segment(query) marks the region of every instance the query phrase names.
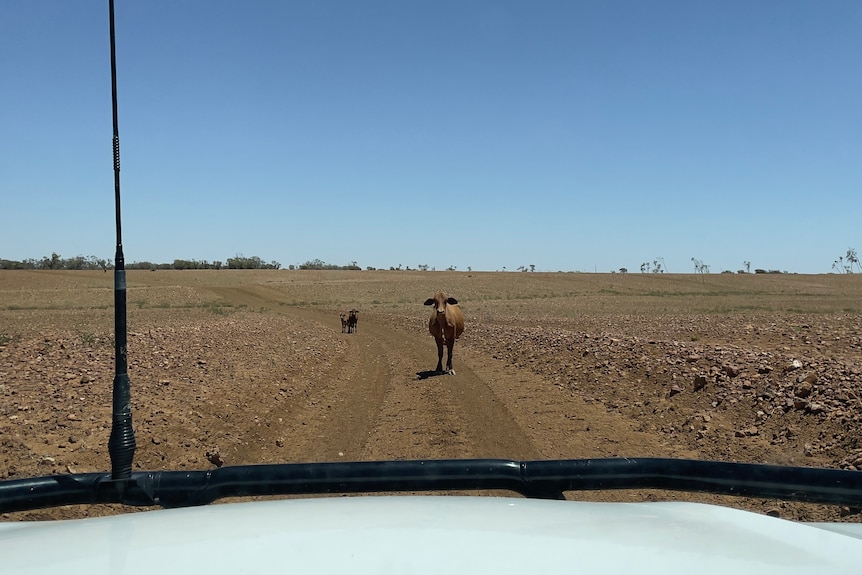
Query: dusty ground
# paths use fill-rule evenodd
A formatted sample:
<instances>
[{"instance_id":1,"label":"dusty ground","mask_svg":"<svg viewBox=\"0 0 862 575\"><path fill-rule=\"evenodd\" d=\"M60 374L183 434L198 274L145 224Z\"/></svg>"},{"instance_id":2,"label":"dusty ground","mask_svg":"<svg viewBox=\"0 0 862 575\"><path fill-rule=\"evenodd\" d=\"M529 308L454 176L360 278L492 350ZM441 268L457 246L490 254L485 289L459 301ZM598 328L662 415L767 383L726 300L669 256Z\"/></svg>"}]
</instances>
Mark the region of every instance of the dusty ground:
<instances>
[{"instance_id":1,"label":"dusty ground","mask_svg":"<svg viewBox=\"0 0 862 575\"><path fill-rule=\"evenodd\" d=\"M861 282L842 276L654 276L577 274L385 272L137 272L129 274L129 355L138 469L211 469L215 453L228 465L271 462L490 457L521 459L639 456L676 457L862 469L862 371ZM108 469L113 343L112 276L98 272L20 272L0 272L0 479ZM684 499L720 503L794 519L862 521L859 509L677 493L628 491L574 494L568 497L605 500ZM461 299L468 328L455 347L455 376L431 376L437 353L425 326L429 310L421 305L438 288ZM6 514L8 520L110 514L122 508L102 506ZM339 312L359 308L358 332L342 334Z\"/></svg>"}]
</instances>

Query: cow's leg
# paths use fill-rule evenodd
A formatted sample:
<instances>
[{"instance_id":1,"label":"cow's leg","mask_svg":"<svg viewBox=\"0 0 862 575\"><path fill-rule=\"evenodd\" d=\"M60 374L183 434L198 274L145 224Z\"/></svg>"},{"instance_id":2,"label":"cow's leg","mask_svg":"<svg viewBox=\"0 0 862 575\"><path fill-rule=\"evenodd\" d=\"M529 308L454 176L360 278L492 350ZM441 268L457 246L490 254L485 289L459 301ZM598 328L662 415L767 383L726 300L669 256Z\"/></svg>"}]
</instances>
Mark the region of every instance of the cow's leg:
<instances>
[{"instance_id":1,"label":"cow's leg","mask_svg":"<svg viewBox=\"0 0 862 575\"><path fill-rule=\"evenodd\" d=\"M438 355L438 362L436 368L436 373L442 373L443 371L442 365L443 347L443 339L440 337L435 338L437 347Z\"/></svg>"},{"instance_id":2,"label":"cow's leg","mask_svg":"<svg viewBox=\"0 0 862 575\"><path fill-rule=\"evenodd\" d=\"M446 371L454 376L454 372L452 368L452 358L454 343L454 339L447 341L447 367Z\"/></svg>"}]
</instances>

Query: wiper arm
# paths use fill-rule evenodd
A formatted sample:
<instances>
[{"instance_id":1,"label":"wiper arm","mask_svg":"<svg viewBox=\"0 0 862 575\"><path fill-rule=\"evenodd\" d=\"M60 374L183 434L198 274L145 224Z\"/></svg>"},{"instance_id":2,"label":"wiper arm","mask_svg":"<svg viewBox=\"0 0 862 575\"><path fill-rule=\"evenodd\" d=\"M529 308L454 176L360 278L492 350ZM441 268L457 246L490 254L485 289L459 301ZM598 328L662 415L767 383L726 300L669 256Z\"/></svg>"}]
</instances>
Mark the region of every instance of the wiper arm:
<instances>
[{"instance_id":1,"label":"wiper arm","mask_svg":"<svg viewBox=\"0 0 862 575\"><path fill-rule=\"evenodd\" d=\"M204 471L134 472L128 480L115 480L105 473L74 474L14 480L0 483L0 513L75 504L113 503L140 506L183 507L207 504L221 498L277 495L472 490L509 490L531 498L563 499L566 491L637 489L659 489L766 498L815 503L862 506L862 473L846 470L655 458L517 461L493 459L314 463L236 466Z\"/></svg>"}]
</instances>

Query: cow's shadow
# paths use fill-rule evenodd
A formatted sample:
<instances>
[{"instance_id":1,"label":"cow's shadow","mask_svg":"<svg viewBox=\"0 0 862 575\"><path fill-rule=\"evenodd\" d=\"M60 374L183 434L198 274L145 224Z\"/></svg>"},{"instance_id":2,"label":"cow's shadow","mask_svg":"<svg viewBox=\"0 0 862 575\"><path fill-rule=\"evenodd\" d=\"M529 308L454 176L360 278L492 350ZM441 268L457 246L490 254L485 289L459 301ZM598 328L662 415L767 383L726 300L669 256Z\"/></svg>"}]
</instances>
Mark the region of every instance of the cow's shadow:
<instances>
[{"instance_id":1,"label":"cow's shadow","mask_svg":"<svg viewBox=\"0 0 862 575\"><path fill-rule=\"evenodd\" d=\"M449 372L445 371L427 370L425 371L416 372L417 378L419 380L424 380L433 377L449 375Z\"/></svg>"}]
</instances>

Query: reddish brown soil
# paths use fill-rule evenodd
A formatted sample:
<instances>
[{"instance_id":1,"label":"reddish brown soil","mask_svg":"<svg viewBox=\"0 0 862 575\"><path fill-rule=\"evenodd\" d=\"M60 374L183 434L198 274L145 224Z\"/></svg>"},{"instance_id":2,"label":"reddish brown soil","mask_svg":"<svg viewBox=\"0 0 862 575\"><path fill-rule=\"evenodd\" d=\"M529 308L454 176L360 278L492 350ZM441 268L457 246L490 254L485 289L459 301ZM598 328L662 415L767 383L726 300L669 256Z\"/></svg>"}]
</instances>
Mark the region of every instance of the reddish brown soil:
<instances>
[{"instance_id":1,"label":"reddish brown soil","mask_svg":"<svg viewBox=\"0 0 862 575\"><path fill-rule=\"evenodd\" d=\"M225 465L288 462L481 457L521 459L625 457L674 457L862 469L862 332L857 309L806 310L702 312L695 310L646 311L640 300L598 299L602 288L555 284L547 293L521 279L524 274L373 276L370 272L309 276L283 272L243 276L226 271L181 275L159 272L129 275L129 366L137 444L135 469L205 469L220 459ZM111 382L114 375L110 278L93 273L0 273L0 479L108 470L107 440L110 429ZM686 499L724 504L801 520L861 521L860 509L656 491L569 493L571 499L628 500ZM428 310L421 303L446 281L457 286L468 328L455 347L454 375L432 375L437 351L426 327ZM72 517L118 512L122 507L97 506L42 510L4 515L9 520ZM342 334L339 313L355 305L360 311L357 334Z\"/></svg>"}]
</instances>

